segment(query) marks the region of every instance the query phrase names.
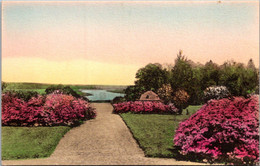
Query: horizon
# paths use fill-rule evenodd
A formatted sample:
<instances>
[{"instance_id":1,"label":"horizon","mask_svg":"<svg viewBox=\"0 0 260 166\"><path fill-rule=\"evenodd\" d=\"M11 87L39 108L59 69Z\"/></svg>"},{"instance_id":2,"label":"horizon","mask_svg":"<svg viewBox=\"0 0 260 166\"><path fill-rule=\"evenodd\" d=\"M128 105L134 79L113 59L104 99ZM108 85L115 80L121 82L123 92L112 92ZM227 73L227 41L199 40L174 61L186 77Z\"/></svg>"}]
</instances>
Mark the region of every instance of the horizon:
<instances>
[{"instance_id":1,"label":"horizon","mask_svg":"<svg viewBox=\"0 0 260 166\"><path fill-rule=\"evenodd\" d=\"M8 82L33 82L57 84L104 85L134 85L136 71L149 63L173 64L179 50L183 50L184 54L190 60L204 64L210 60L220 65L227 61L233 60L236 62L246 64L252 58L257 68L259 68L259 2L251 1L244 2L238 1L230 1L226 3L204 3L173 1L154 1L148 2L126 1L100 2L90 1L70 2L66 1L40 2L2 1L2 75L2 80Z\"/></svg>"}]
</instances>

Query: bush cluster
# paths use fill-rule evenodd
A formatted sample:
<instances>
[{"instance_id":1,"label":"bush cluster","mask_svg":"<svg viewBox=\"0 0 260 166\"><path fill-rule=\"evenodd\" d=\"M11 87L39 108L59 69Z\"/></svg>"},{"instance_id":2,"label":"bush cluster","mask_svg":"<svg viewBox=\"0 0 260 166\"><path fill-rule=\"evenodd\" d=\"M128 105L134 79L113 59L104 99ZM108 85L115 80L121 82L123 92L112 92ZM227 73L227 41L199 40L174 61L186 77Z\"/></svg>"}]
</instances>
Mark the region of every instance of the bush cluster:
<instances>
[{"instance_id":1,"label":"bush cluster","mask_svg":"<svg viewBox=\"0 0 260 166\"><path fill-rule=\"evenodd\" d=\"M114 113L124 113L128 112L137 113L169 113L173 114L177 113L178 109L172 104L168 105L163 104L162 102L148 101L136 101L132 102L126 102L115 104L113 104L114 109Z\"/></svg>"},{"instance_id":2,"label":"bush cluster","mask_svg":"<svg viewBox=\"0 0 260 166\"><path fill-rule=\"evenodd\" d=\"M55 92L56 93L60 93L64 94L71 95L76 98L81 98L87 101L89 100L85 97L80 95L76 92L69 86L65 86L60 84L61 85L52 85L46 88L45 91L46 94L50 94Z\"/></svg>"},{"instance_id":3,"label":"bush cluster","mask_svg":"<svg viewBox=\"0 0 260 166\"><path fill-rule=\"evenodd\" d=\"M58 94L50 94L45 97L45 96L38 95L37 97L33 97L27 101L21 99L17 97L11 93L3 93L2 96L2 124L9 126L36 126L40 125L42 126L65 125L78 125L81 121L93 118L95 118L96 114L95 110L91 107L89 103L81 99L78 99L70 95Z\"/></svg>"},{"instance_id":4,"label":"bush cluster","mask_svg":"<svg viewBox=\"0 0 260 166\"><path fill-rule=\"evenodd\" d=\"M15 97L22 100L27 101L29 101L31 98L36 97L38 96L38 92L34 91L30 91L18 90L10 90L3 92L13 97Z\"/></svg>"},{"instance_id":5,"label":"bush cluster","mask_svg":"<svg viewBox=\"0 0 260 166\"><path fill-rule=\"evenodd\" d=\"M59 91L64 94L71 95L77 98L78 98L82 97L74 91L70 86L58 85L52 85L48 87L47 87L45 91L47 93L45 94L50 94L56 91Z\"/></svg>"},{"instance_id":6,"label":"bush cluster","mask_svg":"<svg viewBox=\"0 0 260 166\"><path fill-rule=\"evenodd\" d=\"M214 99L218 99L216 100L220 99L230 97L230 93L227 88L228 87L222 86L213 86L206 88L206 90L204 92L204 99L206 103L209 100Z\"/></svg>"},{"instance_id":7,"label":"bush cluster","mask_svg":"<svg viewBox=\"0 0 260 166\"><path fill-rule=\"evenodd\" d=\"M211 100L206 104L196 113L186 120L180 123L179 127L177 128L174 140L174 144L181 153L187 155L191 154L205 158L210 161L219 160L227 160L230 162L240 164L254 164L258 162L259 158L259 105L258 96L252 96L251 98L245 99L241 97L230 99Z\"/></svg>"}]
</instances>

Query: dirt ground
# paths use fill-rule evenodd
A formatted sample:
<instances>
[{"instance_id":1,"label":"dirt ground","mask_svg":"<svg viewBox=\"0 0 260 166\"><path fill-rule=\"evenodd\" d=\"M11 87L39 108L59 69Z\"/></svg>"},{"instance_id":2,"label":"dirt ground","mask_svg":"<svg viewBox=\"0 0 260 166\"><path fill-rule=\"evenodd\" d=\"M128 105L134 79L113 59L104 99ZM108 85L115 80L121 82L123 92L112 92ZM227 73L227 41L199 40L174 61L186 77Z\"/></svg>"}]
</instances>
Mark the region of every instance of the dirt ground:
<instances>
[{"instance_id":1,"label":"dirt ground","mask_svg":"<svg viewBox=\"0 0 260 166\"><path fill-rule=\"evenodd\" d=\"M17 160L8 160L2 161L2 165L202 165L202 163L198 163L182 161L177 161L173 159L151 158L145 157L143 151L139 147L135 140L119 115L113 114L111 113L113 108L110 103L94 103L92 104L97 110L97 118L92 120L87 121L81 126L72 129L61 139L53 154L49 158L39 159Z\"/></svg>"}]
</instances>

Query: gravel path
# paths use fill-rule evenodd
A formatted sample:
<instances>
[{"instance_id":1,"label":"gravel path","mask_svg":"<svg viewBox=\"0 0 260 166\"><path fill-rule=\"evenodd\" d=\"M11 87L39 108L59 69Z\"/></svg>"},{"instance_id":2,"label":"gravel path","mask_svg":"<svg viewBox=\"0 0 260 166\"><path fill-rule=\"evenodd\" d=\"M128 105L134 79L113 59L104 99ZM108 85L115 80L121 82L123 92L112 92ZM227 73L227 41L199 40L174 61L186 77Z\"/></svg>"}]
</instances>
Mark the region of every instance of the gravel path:
<instances>
[{"instance_id":1,"label":"gravel path","mask_svg":"<svg viewBox=\"0 0 260 166\"><path fill-rule=\"evenodd\" d=\"M97 110L97 118L86 122L80 126L72 129L62 138L53 154L49 158L24 160L8 160L2 161L3 165L69 165L202 165L202 163L197 163L181 161L177 161L173 159L145 158L143 151L139 147L126 126L120 116L115 114L111 114L113 107L107 103L94 103L92 104Z\"/></svg>"}]
</instances>

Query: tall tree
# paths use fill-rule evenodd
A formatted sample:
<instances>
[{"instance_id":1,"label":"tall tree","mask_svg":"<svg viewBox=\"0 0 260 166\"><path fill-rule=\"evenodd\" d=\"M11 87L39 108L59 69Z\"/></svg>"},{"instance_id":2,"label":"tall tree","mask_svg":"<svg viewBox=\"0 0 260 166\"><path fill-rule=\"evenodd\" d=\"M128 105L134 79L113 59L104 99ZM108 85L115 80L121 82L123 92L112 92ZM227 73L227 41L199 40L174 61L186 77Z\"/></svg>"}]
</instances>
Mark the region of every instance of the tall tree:
<instances>
[{"instance_id":1,"label":"tall tree","mask_svg":"<svg viewBox=\"0 0 260 166\"><path fill-rule=\"evenodd\" d=\"M164 70L160 64L148 64L143 68L139 69L136 74L136 78L137 80L135 82L136 86L140 87L144 87L145 91L151 90L155 92L161 87L162 87L163 84L168 83L168 76L169 74L165 68Z\"/></svg>"},{"instance_id":2,"label":"tall tree","mask_svg":"<svg viewBox=\"0 0 260 166\"><path fill-rule=\"evenodd\" d=\"M182 51L179 51L179 52L175 61L175 64L171 72L171 75L170 82L173 89L174 90L176 91L178 89L183 89L187 91L189 89L191 81L192 81L193 74L191 65L188 62L187 58L183 55Z\"/></svg>"},{"instance_id":3,"label":"tall tree","mask_svg":"<svg viewBox=\"0 0 260 166\"><path fill-rule=\"evenodd\" d=\"M252 59L251 59L248 61L247 68L252 69L254 69L255 71L256 68L254 63Z\"/></svg>"},{"instance_id":4,"label":"tall tree","mask_svg":"<svg viewBox=\"0 0 260 166\"><path fill-rule=\"evenodd\" d=\"M202 90L204 90L208 87L216 85L220 84L219 83L219 77L220 75L219 70L219 66L211 60L208 62L207 62L203 68L202 72L203 76L202 83Z\"/></svg>"}]
</instances>

